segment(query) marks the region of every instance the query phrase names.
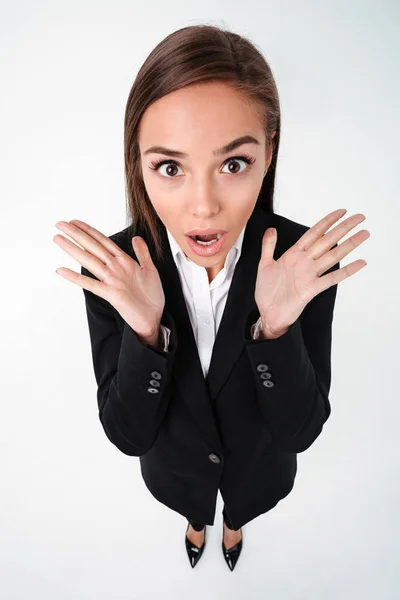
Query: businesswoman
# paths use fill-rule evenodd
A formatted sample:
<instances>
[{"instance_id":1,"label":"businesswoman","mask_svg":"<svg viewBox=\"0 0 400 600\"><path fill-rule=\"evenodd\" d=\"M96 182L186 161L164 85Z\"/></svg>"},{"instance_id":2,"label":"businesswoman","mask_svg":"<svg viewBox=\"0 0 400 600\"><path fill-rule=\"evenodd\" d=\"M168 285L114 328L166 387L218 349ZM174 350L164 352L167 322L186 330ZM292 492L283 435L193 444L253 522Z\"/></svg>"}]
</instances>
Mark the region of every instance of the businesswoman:
<instances>
[{"instance_id":1,"label":"businesswoman","mask_svg":"<svg viewBox=\"0 0 400 600\"><path fill-rule=\"evenodd\" d=\"M109 237L81 220L61 221L55 225L74 241L57 234L53 240L82 266L80 274L63 267L56 272L84 290L100 420L108 439L124 454L139 457L143 481L156 499L186 518L185 545L192 566L196 565L205 547L206 525L213 525L218 489L224 499L222 552L232 571L243 547L243 525L272 508L292 490L297 470L297 454L308 449L320 433L332 410L328 397L331 380L331 331L337 285L367 265L361 258L340 268L340 261L370 236L365 229L338 243L365 218L361 213L344 219L345 209L334 210L309 227L273 212L273 200L281 124L278 93L270 67L250 41L234 33L207 25L185 27L167 36L152 51L139 71L127 100L124 135L125 169L130 225Z\"/></svg>"}]
</instances>

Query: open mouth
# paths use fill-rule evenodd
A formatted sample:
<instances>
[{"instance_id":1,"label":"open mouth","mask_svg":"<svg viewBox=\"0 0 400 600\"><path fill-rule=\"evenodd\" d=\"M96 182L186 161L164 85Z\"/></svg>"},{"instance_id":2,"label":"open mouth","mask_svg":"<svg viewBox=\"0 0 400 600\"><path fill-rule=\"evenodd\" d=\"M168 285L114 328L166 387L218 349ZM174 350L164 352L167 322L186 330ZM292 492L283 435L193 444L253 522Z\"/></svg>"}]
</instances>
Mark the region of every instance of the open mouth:
<instances>
[{"instance_id":1,"label":"open mouth","mask_svg":"<svg viewBox=\"0 0 400 600\"><path fill-rule=\"evenodd\" d=\"M225 243L227 236L227 232L220 234L201 235L187 236L189 245L193 251L199 256L204 257L209 257L214 255L220 252Z\"/></svg>"},{"instance_id":2,"label":"open mouth","mask_svg":"<svg viewBox=\"0 0 400 600\"><path fill-rule=\"evenodd\" d=\"M216 242L217 241L222 237L222 234L215 234L213 235L206 235L200 236L202 235L189 236L190 238L198 244L202 246L209 246Z\"/></svg>"}]
</instances>

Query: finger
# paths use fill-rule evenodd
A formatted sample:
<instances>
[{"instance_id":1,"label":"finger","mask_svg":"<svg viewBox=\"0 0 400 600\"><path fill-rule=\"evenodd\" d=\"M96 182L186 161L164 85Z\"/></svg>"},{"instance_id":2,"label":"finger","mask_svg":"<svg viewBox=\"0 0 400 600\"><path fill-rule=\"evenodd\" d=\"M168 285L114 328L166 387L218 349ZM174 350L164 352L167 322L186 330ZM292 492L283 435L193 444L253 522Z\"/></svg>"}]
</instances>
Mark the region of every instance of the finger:
<instances>
[{"instance_id":1,"label":"finger","mask_svg":"<svg viewBox=\"0 0 400 600\"><path fill-rule=\"evenodd\" d=\"M76 259L79 264L85 267L99 279L105 279L106 273L106 265L98 258L87 251L82 249L62 235L57 234L53 238L53 240L57 245L71 256Z\"/></svg>"},{"instance_id":2,"label":"finger","mask_svg":"<svg viewBox=\"0 0 400 600\"><path fill-rule=\"evenodd\" d=\"M316 288L316 294L317 294L327 289L333 285L337 284L353 275L367 265L366 261L362 259L359 259L351 263L333 271L317 279Z\"/></svg>"},{"instance_id":3,"label":"finger","mask_svg":"<svg viewBox=\"0 0 400 600\"><path fill-rule=\"evenodd\" d=\"M85 222L77 219L73 219L68 222L78 228L79 228L94 239L98 241L111 255L116 256L121 255L121 250L119 246L108 237L104 234L95 228L91 226Z\"/></svg>"},{"instance_id":4,"label":"finger","mask_svg":"<svg viewBox=\"0 0 400 600\"><path fill-rule=\"evenodd\" d=\"M320 220L304 233L294 245L297 249L302 250L307 250L328 230L330 226L341 218L347 211L346 209L339 209L330 213Z\"/></svg>"},{"instance_id":5,"label":"finger","mask_svg":"<svg viewBox=\"0 0 400 600\"><path fill-rule=\"evenodd\" d=\"M61 267L56 269L56 273L60 275L64 278L81 287L107 300L107 293L108 286L102 282L90 277L83 275L65 267Z\"/></svg>"},{"instance_id":6,"label":"finger","mask_svg":"<svg viewBox=\"0 0 400 600\"><path fill-rule=\"evenodd\" d=\"M105 247L101 241L94 237L89 233L72 223L70 222L60 221L56 223L56 227L68 235L87 251L96 256L105 264L107 264L115 254ZM108 238L99 232L98 233L104 238L108 240Z\"/></svg>"},{"instance_id":7,"label":"finger","mask_svg":"<svg viewBox=\"0 0 400 600\"><path fill-rule=\"evenodd\" d=\"M368 230L361 230L337 246L332 249L316 260L318 267L318 274L321 274L337 263L345 257L352 251L359 246L371 236Z\"/></svg>"},{"instance_id":8,"label":"finger","mask_svg":"<svg viewBox=\"0 0 400 600\"><path fill-rule=\"evenodd\" d=\"M343 238L346 234L363 221L366 219L365 215L359 213L350 217L326 233L309 248L311 254L314 259L318 259L334 246L339 240Z\"/></svg>"}]
</instances>

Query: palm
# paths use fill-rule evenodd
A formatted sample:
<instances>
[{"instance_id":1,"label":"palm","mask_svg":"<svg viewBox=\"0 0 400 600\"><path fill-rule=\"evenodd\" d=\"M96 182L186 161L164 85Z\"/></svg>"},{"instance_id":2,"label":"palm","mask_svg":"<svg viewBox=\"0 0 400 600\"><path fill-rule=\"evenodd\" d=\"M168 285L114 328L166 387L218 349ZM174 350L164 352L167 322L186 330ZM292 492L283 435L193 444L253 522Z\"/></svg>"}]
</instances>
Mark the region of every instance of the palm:
<instances>
[{"instance_id":1,"label":"palm","mask_svg":"<svg viewBox=\"0 0 400 600\"><path fill-rule=\"evenodd\" d=\"M369 232L365 229L353 235L339 245L337 243L344 235L365 218L362 214L353 215L327 233L327 229L347 211L340 209L330 213L310 228L276 261L273 257L278 233L273 229L267 229L263 236L261 257L258 267L255 289L255 300L264 324L272 332L281 332L287 329L298 317L306 306L317 294L349 277L366 265L365 261L361 259L322 275L369 237Z\"/></svg>"},{"instance_id":2,"label":"palm","mask_svg":"<svg viewBox=\"0 0 400 600\"><path fill-rule=\"evenodd\" d=\"M145 315L150 311L162 314L165 303L165 298L159 274L155 268L142 269L134 259L126 256L116 258L123 263L117 272L124 273L124 277L116 278L114 287L120 294L119 303L135 306L138 313Z\"/></svg>"},{"instance_id":3,"label":"palm","mask_svg":"<svg viewBox=\"0 0 400 600\"><path fill-rule=\"evenodd\" d=\"M285 321L294 322L313 296L313 283L317 275L315 261L304 252L293 247L288 250L277 260L264 264L261 260L258 269L255 291L255 299L261 315L269 315L270 322L274 324L274 329L280 329L280 315L285 315ZM286 327L283 322L282 327Z\"/></svg>"},{"instance_id":4,"label":"palm","mask_svg":"<svg viewBox=\"0 0 400 600\"><path fill-rule=\"evenodd\" d=\"M54 241L60 245L65 251L76 259L92 276L77 273L63 267L61 274L83 288L104 299L116 309L124 320L135 330L144 335L157 329L162 316L165 304L165 296L160 277L151 257L147 244L141 236L135 236L131 241L138 261L125 252L110 238L85 222L75 219L69 222L61 221L56 224L58 228L67 233L77 244L71 242L60 235L54 237Z\"/></svg>"}]
</instances>

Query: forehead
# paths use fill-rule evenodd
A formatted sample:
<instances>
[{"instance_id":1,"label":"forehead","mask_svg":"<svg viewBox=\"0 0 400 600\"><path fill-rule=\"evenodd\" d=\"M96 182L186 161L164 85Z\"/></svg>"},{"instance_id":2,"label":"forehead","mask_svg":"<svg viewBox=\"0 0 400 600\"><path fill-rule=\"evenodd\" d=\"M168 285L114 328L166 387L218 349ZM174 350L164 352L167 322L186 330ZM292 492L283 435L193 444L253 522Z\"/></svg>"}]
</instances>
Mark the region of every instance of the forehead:
<instances>
[{"instance_id":1,"label":"forehead","mask_svg":"<svg viewBox=\"0 0 400 600\"><path fill-rule=\"evenodd\" d=\"M161 98L152 104L145 112L141 120L138 139L141 151L153 145L161 145L191 153L198 147L204 152L208 147L211 151L236 138L243 135L263 136L263 124L256 106L229 85L221 82L209 82L199 84L194 84L173 92Z\"/></svg>"}]
</instances>

